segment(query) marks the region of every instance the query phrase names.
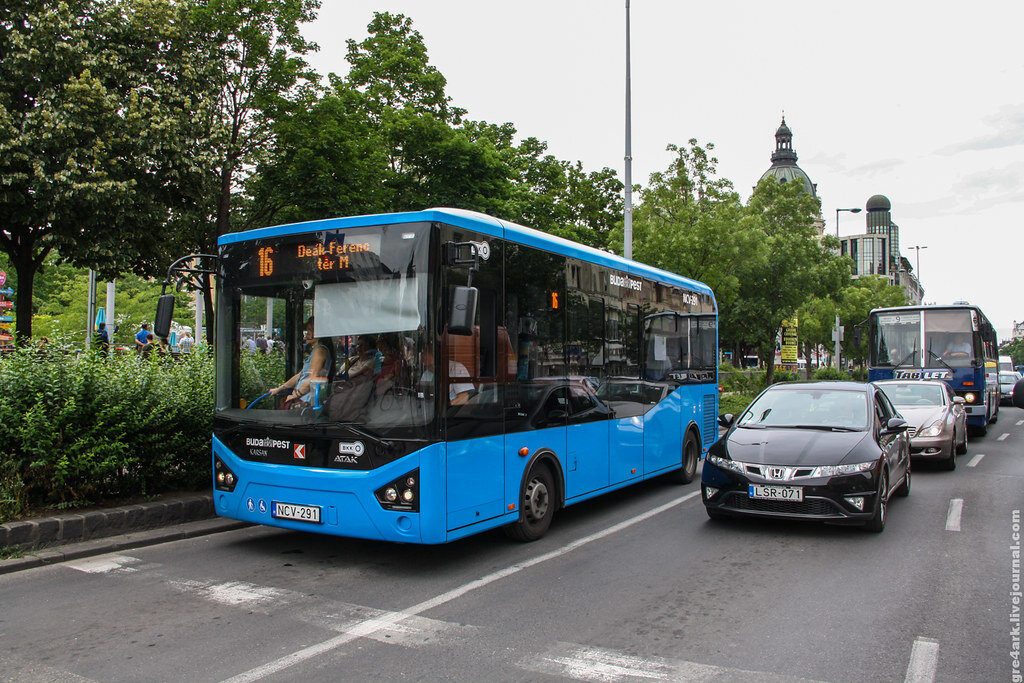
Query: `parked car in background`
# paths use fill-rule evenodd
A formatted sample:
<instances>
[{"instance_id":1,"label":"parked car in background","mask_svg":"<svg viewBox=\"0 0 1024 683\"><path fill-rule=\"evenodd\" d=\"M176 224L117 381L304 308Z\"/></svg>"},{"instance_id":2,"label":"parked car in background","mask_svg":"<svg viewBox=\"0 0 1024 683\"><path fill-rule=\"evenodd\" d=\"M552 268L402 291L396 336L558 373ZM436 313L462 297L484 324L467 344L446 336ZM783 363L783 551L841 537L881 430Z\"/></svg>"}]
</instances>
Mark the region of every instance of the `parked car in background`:
<instances>
[{"instance_id":1,"label":"parked car in background","mask_svg":"<svg viewBox=\"0 0 1024 683\"><path fill-rule=\"evenodd\" d=\"M772 385L761 393L736 420L732 415L723 415L719 422L730 429L710 447L702 472L702 495L708 516L715 520L738 516L782 517L842 524L864 524L869 531L883 531L891 494L909 495L911 480L910 445L906 421L876 385L847 382L793 382Z\"/></svg>"},{"instance_id":2,"label":"parked car in background","mask_svg":"<svg viewBox=\"0 0 1024 683\"><path fill-rule=\"evenodd\" d=\"M954 470L956 466L956 455L966 453L968 440L965 404L965 399L954 395L946 382L934 380L887 380L876 382L907 422L909 426L908 432L911 442L911 457L938 461L944 469Z\"/></svg>"},{"instance_id":3,"label":"parked car in background","mask_svg":"<svg viewBox=\"0 0 1024 683\"><path fill-rule=\"evenodd\" d=\"M1021 374L1016 372L1009 372L1001 371L999 375L1000 405L1013 405L1014 403L1015 384L1021 379Z\"/></svg>"}]
</instances>

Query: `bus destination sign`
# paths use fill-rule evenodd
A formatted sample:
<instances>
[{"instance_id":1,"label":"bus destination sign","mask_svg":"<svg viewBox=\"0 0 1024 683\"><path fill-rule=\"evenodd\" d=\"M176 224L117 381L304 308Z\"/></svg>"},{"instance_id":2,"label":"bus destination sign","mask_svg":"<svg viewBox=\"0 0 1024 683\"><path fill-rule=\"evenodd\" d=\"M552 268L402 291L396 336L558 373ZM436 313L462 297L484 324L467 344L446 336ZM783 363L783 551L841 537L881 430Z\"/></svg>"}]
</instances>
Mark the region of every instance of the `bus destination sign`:
<instances>
[{"instance_id":1,"label":"bus destination sign","mask_svg":"<svg viewBox=\"0 0 1024 683\"><path fill-rule=\"evenodd\" d=\"M255 282L285 279L295 276L326 275L332 272L342 272L379 263L380 235L356 235L332 234L323 236L315 241L307 239L300 242L257 243L246 248L252 255L243 261L242 272Z\"/></svg>"}]
</instances>

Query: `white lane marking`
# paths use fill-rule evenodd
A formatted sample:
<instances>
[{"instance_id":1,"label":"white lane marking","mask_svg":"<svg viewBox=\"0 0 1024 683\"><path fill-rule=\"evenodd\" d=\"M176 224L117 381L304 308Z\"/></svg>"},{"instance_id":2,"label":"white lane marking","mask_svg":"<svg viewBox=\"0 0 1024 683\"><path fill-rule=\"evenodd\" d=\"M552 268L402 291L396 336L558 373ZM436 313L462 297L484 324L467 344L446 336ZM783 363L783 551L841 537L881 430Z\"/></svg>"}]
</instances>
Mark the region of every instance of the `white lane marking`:
<instances>
[{"instance_id":1,"label":"white lane marking","mask_svg":"<svg viewBox=\"0 0 1024 683\"><path fill-rule=\"evenodd\" d=\"M952 499L950 502L946 523L946 530L951 531L961 531L961 520L963 505L963 499Z\"/></svg>"},{"instance_id":2,"label":"white lane marking","mask_svg":"<svg viewBox=\"0 0 1024 683\"><path fill-rule=\"evenodd\" d=\"M368 619L353 626L349 631L317 644L302 649L228 679L232 683L258 680L342 646L360 637L369 636L378 631L391 628L401 621L457 599L472 591L513 575L523 570L567 554L583 546L611 535L675 507L697 496L700 491L694 491L682 497L600 531L577 540L560 548L497 571L412 606L406 610Z\"/></svg>"},{"instance_id":3,"label":"white lane marking","mask_svg":"<svg viewBox=\"0 0 1024 683\"><path fill-rule=\"evenodd\" d=\"M905 683L931 683L935 678L939 645L937 641L928 638L918 637L913 644L909 665L906 672Z\"/></svg>"},{"instance_id":4,"label":"white lane marking","mask_svg":"<svg viewBox=\"0 0 1024 683\"><path fill-rule=\"evenodd\" d=\"M1002 441L1007 439L1009 435L1009 433L1004 433L997 437L997 441Z\"/></svg>"},{"instance_id":5,"label":"white lane marking","mask_svg":"<svg viewBox=\"0 0 1024 683\"><path fill-rule=\"evenodd\" d=\"M472 639L477 631L477 627L423 617L407 617L396 623L389 629L378 631L366 637L387 644L397 644L408 647L436 646L440 643L456 643L460 639ZM368 618L379 619L396 613L359 605L331 601L326 604L317 604L309 607L303 606L299 608L299 618L303 621L337 633L347 633ZM289 601L293 606L295 601Z\"/></svg>"},{"instance_id":6,"label":"white lane marking","mask_svg":"<svg viewBox=\"0 0 1024 683\"><path fill-rule=\"evenodd\" d=\"M65 565L71 568L82 572L94 574L137 571L137 569L128 565L140 563L139 559L130 556L112 555L104 555L97 557L65 562Z\"/></svg>"},{"instance_id":7,"label":"white lane marking","mask_svg":"<svg viewBox=\"0 0 1024 683\"><path fill-rule=\"evenodd\" d=\"M174 580L168 582L171 586L204 599L224 605L237 606L241 605L250 606L275 601L284 596L286 591L264 586L259 586L243 582L231 582L216 584L192 580Z\"/></svg>"},{"instance_id":8,"label":"white lane marking","mask_svg":"<svg viewBox=\"0 0 1024 683\"><path fill-rule=\"evenodd\" d=\"M1024 419L1023 419L1016 421L1015 425L1018 426L1024 425Z\"/></svg>"},{"instance_id":9,"label":"white lane marking","mask_svg":"<svg viewBox=\"0 0 1024 683\"><path fill-rule=\"evenodd\" d=\"M628 679L683 681L747 681L792 682L809 680L761 672L747 671L660 657L640 657L603 649L569 643L558 643L548 654L519 662L520 668L549 676L607 683Z\"/></svg>"},{"instance_id":10,"label":"white lane marking","mask_svg":"<svg viewBox=\"0 0 1024 683\"><path fill-rule=\"evenodd\" d=\"M984 454L977 454L967 463L967 467L976 467L978 464L985 456Z\"/></svg>"}]
</instances>

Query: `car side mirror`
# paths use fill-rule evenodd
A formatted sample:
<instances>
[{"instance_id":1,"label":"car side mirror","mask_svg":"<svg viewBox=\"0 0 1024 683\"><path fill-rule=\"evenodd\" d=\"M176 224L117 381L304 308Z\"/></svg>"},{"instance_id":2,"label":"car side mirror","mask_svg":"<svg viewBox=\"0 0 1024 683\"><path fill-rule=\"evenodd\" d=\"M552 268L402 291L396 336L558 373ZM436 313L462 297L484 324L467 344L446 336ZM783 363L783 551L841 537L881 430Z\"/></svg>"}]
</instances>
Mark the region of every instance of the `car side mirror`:
<instances>
[{"instance_id":1,"label":"car side mirror","mask_svg":"<svg viewBox=\"0 0 1024 683\"><path fill-rule=\"evenodd\" d=\"M894 417L889 419L885 430L890 433L904 431L908 428L908 424L905 419L898 417Z\"/></svg>"},{"instance_id":2,"label":"car side mirror","mask_svg":"<svg viewBox=\"0 0 1024 683\"><path fill-rule=\"evenodd\" d=\"M731 426L735 420L735 415L727 413L728 414L723 414L718 417L718 423L721 427L725 427L727 428Z\"/></svg>"},{"instance_id":3,"label":"car side mirror","mask_svg":"<svg viewBox=\"0 0 1024 683\"><path fill-rule=\"evenodd\" d=\"M955 396L953 400L954 404L963 405L966 403L966 399L961 396Z\"/></svg>"},{"instance_id":4,"label":"car side mirror","mask_svg":"<svg viewBox=\"0 0 1024 683\"><path fill-rule=\"evenodd\" d=\"M478 291L475 287L455 286L452 292L447 333L456 335L469 336L473 334L477 308Z\"/></svg>"}]
</instances>

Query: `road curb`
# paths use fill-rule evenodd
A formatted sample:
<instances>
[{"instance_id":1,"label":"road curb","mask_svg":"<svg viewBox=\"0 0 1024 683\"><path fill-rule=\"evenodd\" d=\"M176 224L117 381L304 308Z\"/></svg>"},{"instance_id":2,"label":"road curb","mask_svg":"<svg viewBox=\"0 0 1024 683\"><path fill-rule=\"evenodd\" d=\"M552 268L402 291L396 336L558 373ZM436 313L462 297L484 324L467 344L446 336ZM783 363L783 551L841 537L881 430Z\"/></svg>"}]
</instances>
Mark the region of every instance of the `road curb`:
<instances>
[{"instance_id":1,"label":"road curb","mask_svg":"<svg viewBox=\"0 0 1024 683\"><path fill-rule=\"evenodd\" d=\"M21 557L0 561L0 573L131 547L136 547L239 527L242 523L215 517L212 493L197 493L166 497L150 502L49 517L15 521L0 525L0 549L27 553Z\"/></svg>"},{"instance_id":2,"label":"road curb","mask_svg":"<svg viewBox=\"0 0 1024 683\"><path fill-rule=\"evenodd\" d=\"M127 533L61 546L44 548L19 557L0 561L0 575L62 562L113 552L191 538L251 526L245 522L220 517L176 524L160 528Z\"/></svg>"}]
</instances>

